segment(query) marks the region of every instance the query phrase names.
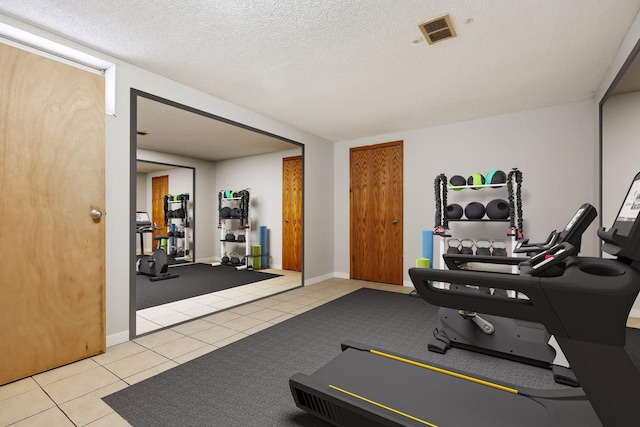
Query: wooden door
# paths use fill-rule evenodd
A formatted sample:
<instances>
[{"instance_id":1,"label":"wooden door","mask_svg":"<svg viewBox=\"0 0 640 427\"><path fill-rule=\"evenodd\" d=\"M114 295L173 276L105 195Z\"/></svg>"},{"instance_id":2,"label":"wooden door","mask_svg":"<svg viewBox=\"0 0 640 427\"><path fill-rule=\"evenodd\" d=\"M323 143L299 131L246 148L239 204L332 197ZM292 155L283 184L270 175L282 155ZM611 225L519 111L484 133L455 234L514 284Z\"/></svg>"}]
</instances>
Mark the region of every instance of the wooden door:
<instances>
[{"instance_id":1,"label":"wooden door","mask_svg":"<svg viewBox=\"0 0 640 427\"><path fill-rule=\"evenodd\" d=\"M350 155L350 273L351 278L402 285L403 281L403 142L400 141L370 146L351 148Z\"/></svg>"},{"instance_id":2,"label":"wooden door","mask_svg":"<svg viewBox=\"0 0 640 427\"><path fill-rule=\"evenodd\" d=\"M101 76L6 45L0 44L0 217L0 241L3 247L0 283L0 385L104 352L106 344L105 325L105 251L104 218L93 220L89 213L94 209L104 212L104 80Z\"/></svg>"},{"instance_id":3,"label":"wooden door","mask_svg":"<svg viewBox=\"0 0 640 427\"><path fill-rule=\"evenodd\" d=\"M160 230L155 230L152 234L153 237L160 235L166 235L169 230L166 228L164 214L165 216L164 207L164 196L169 194L169 175L162 175L164 176L152 177L152 207L151 220L159 227L163 228ZM150 247L145 246L145 249L150 252L154 250L157 243L152 237Z\"/></svg>"},{"instance_id":4,"label":"wooden door","mask_svg":"<svg viewBox=\"0 0 640 427\"><path fill-rule=\"evenodd\" d=\"M302 156L295 156L293 157L283 158L283 174L282 207L283 222L282 227L282 266L283 270L301 271L302 267L302 181L303 174L302 161Z\"/></svg>"}]
</instances>

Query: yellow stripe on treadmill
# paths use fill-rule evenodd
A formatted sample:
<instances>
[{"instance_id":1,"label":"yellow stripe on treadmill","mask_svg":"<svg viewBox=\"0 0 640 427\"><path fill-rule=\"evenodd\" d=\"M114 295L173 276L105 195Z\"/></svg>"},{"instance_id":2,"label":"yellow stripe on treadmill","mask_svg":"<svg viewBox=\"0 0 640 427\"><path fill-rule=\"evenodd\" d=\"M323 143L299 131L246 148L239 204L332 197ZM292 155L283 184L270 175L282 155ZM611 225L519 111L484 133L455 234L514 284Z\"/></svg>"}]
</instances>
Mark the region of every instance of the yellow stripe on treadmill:
<instances>
[{"instance_id":1,"label":"yellow stripe on treadmill","mask_svg":"<svg viewBox=\"0 0 640 427\"><path fill-rule=\"evenodd\" d=\"M476 383L494 388L515 394L519 394L518 390L472 377L454 372L421 363L386 353L375 350L369 350L371 353L398 361L406 363L448 375L458 378Z\"/></svg>"},{"instance_id":2,"label":"yellow stripe on treadmill","mask_svg":"<svg viewBox=\"0 0 640 427\"><path fill-rule=\"evenodd\" d=\"M436 425L428 422L418 418L384 405L364 397L340 388L332 385L329 385L330 388L346 394L366 402L387 410L405 417L423 424L432 427L439 427Z\"/></svg>"}]
</instances>

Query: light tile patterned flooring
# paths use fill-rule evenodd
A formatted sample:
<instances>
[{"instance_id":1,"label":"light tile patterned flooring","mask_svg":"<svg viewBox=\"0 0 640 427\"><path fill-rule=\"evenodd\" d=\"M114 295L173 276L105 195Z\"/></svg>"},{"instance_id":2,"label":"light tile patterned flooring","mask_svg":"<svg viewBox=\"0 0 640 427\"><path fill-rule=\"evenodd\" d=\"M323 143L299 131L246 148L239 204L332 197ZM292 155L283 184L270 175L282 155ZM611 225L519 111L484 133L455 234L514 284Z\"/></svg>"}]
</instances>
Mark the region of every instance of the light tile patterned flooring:
<instances>
[{"instance_id":1,"label":"light tile patterned flooring","mask_svg":"<svg viewBox=\"0 0 640 427\"><path fill-rule=\"evenodd\" d=\"M295 288L302 284L301 273L292 271L271 269L264 269L259 272L279 274L279 277L221 291L159 306L137 311L136 334L140 335L160 329L232 307ZM178 274L180 266L175 267Z\"/></svg>"},{"instance_id":2,"label":"light tile patterned flooring","mask_svg":"<svg viewBox=\"0 0 640 427\"><path fill-rule=\"evenodd\" d=\"M51 426L62 427L72 426L111 427L130 425L103 402L101 398L150 377L309 310L360 288L365 287L408 293L412 288L360 281L334 278L303 288L298 288L216 313L143 336L132 341L109 347L106 353L20 380L0 387L0 426L24 427ZM239 289L224 298L241 301L243 297ZM252 297L248 301L255 299L255 290L250 289Z\"/></svg>"}]
</instances>

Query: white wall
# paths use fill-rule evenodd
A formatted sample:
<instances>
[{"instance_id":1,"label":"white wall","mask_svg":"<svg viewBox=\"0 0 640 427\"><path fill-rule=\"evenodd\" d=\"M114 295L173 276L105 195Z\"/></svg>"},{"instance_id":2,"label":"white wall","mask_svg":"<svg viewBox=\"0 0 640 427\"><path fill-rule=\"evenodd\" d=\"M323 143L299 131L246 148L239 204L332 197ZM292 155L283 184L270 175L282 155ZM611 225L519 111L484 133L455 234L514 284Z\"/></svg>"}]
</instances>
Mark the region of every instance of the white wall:
<instances>
[{"instance_id":1,"label":"white wall","mask_svg":"<svg viewBox=\"0 0 640 427\"><path fill-rule=\"evenodd\" d=\"M301 148L294 149L261 155L216 162L215 166L216 194L223 190L237 190L249 188L250 194L251 244L259 244L259 226L267 226L269 231L268 251L270 255L270 267L277 268L282 268L282 158L303 154ZM220 245L216 245L216 256L220 257ZM240 246L236 246L236 252L240 253ZM217 221L217 211L212 221Z\"/></svg>"},{"instance_id":2,"label":"white wall","mask_svg":"<svg viewBox=\"0 0 640 427\"><path fill-rule=\"evenodd\" d=\"M312 162L305 170L305 207L308 213L305 217L305 228L310 234L305 237L304 255L309 260L305 265L304 276L308 283L331 274L333 270L333 248L332 233L326 231L333 226L325 220L333 215L332 179L326 179L333 175L333 145L329 141L173 81L103 54L97 51L1 14L0 21L7 24L116 64L116 115L105 117L106 145L105 149L106 225L106 322L107 346L128 340L130 315L129 298L130 264L129 260L131 232L130 225L131 212L135 209L130 203L131 181L129 171L131 166L130 131L130 89L135 88L170 100L305 144L305 153Z\"/></svg>"},{"instance_id":3,"label":"white wall","mask_svg":"<svg viewBox=\"0 0 640 427\"><path fill-rule=\"evenodd\" d=\"M148 189L147 180L147 174L141 173L137 173L136 186L136 192L137 196L136 203L136 210L141 211L148 210L147 201L147 193Z\"/></svg>"},{"instance_id":4,"label":"white wall","mask_svg":"<svg viewBox=\"0 0 640 427\"><path fill-rule=\"evenodd\" d=\"M485 173L492 169L501 169L507 172L513 167L518 167L523 173L524 235L534 241L543 241L551 230L563 228L581 204L586 202L595 203L594 189L591 184L595 172L592 167L595 141L594 133L593 100L577 103L405 132L401 132L337 143L334 152L335 171L334 262L337 275L349 277L349 148L398 140L404 140L404 255L405 285L409 279L406 271L415 264L415 259L421 256L421 230L434 228L435 205L433 181L438 174L444 173L448 176L459 174L467 176L475 172ZM596 247L593 238L583 240L582 254L596 254ZM595 235L595 225L586 232ZM490 189L482 191L500 191Z\"/></svg>"}]
</instances>

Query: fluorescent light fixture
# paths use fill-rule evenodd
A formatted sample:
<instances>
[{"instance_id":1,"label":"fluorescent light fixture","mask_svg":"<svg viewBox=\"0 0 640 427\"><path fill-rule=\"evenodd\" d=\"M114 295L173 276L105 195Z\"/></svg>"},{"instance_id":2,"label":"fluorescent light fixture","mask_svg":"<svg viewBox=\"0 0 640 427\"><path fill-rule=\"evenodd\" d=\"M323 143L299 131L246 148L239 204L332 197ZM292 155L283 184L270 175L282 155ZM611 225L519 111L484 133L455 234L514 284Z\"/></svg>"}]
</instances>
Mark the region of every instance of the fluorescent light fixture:
<instances>
[{"instance_id":1,"label":"fluorescent light fixture","mask_svg":"<svg viewBox=\"0 0 640 427\"><path fill-rule=\"evenodd\" d=\"M105 113L109 115L115 115L115 64L77 50L64 45L17 28L0 22L0 37L8 41L13 46L81 68L104 75L105 79Z\"/></svg>"}]
</instances>

